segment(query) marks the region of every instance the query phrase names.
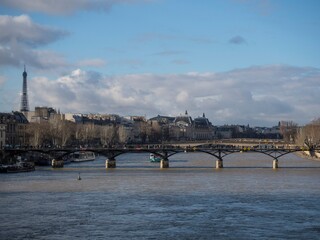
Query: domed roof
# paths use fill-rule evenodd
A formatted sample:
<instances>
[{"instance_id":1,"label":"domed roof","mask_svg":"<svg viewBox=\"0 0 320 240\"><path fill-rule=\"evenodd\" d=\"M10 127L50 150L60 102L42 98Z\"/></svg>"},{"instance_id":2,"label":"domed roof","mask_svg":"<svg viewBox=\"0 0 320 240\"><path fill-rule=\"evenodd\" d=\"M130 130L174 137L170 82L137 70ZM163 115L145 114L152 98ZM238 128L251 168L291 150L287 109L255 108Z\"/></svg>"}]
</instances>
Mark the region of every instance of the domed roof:
<instances>
[{"instance_id":1,"label":"domed roof","mask_svg":"<svg viewBox=\"0 0 320 240\"><path fill-rule=\"evenodd\" d=\"M210 121L205 117L205 115L204 113L202 117L195 118L194 120L194 124L196 128L199 128L210 127L211 125Z\"/></svg>"},{"instance_id":2,"label":"domed roof","mask_svg":"<svg viewBox=\"0 0 320 240\"><path fill-rule=\"evenodd\" d=\"M190 124L190 126L193 122L192 118L190 117L192 116L189 116L187 111L186 110L185 115L181 115L176 117L174 121L175 124L176 122L176 124L180 122L181 123Z\"/></svg>"}]
</instances>

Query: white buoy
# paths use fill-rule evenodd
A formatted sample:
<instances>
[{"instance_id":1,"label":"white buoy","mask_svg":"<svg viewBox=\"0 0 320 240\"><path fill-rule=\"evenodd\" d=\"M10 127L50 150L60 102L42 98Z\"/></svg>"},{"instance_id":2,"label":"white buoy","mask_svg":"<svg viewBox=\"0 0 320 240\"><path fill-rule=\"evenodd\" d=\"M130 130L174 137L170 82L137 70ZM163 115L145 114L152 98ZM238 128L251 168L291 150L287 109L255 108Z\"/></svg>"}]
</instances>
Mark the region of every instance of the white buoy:
<instances>
[{"instance_id":1,"label":"white buoy","mask_svg":"<svg viewBox=\"0 0 320 240\"><path fill-rule=\"evenodd\" d=\"M80 173L78 175L78 180L81 180Z\"/></svg>"}]
</instances>

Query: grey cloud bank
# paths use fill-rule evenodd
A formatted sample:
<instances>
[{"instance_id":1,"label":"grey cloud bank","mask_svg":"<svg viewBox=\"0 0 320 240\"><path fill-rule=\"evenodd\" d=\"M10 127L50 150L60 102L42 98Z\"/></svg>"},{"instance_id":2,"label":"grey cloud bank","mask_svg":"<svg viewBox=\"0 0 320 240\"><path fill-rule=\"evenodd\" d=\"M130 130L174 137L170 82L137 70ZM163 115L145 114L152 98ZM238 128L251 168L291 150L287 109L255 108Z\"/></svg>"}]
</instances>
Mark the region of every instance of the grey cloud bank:
<instances>
[{"instance_id":1,"label":"grey cloud bank","mask_svg":"<svg viewBox=\"0 0 320 240\"><path fill-rule=\"evenodd\" d=\"M31 18L27 15L14 16L10 16L2 15L0 18L0 29L1 33L0 38L0 43L4 44L12 42L22 43L28 45L36 47L37 46L45 45L49 43L53 42L66 35L67 35L67 32L57 29L50 27L43 26L32 22Z\"/></svg>"},{"instance_id":2,"label":"grey cloud bank","mask_svg":"<svg viewBox=\"0 0 320 240\"><path fill-rule=\"evenodd\" d=\"M135 74L119 76L103 76L95 72L88 72L78 69L73 71L69 74L53 80L42 77L33 78L30 82L31 102L35 105L47 105L59 108L64 112L116 113L122 115L145 115L150 118L158 114L175 116L187 110L192 116L200 116L204 112L214 124L243 124L272 126L277 124L279 120L292 120L302 124L307 123L320 114L317 108L320 104L319 88L317 86L320 76L320 70L316 68L306 68L278 65L276 66L257 66L219 73L154 74Z\"/></svg>"},{"instance_id":3,"label":"grey cloud bank","mask_svg":"<svg viewBox=\"0 0 320 240\"><path fill-rule=\"evenodd\" d=\"M63 56L51 51L37 49L37 47L49 44L69 34L64 31L50 27L45 26L34 23L28 15L12 16L1 15L0 18L0 65L17 66L27 62L29 66L33 66L37 68L54 68L68 65L64 59Z\"/></svg>"}]
</instances>

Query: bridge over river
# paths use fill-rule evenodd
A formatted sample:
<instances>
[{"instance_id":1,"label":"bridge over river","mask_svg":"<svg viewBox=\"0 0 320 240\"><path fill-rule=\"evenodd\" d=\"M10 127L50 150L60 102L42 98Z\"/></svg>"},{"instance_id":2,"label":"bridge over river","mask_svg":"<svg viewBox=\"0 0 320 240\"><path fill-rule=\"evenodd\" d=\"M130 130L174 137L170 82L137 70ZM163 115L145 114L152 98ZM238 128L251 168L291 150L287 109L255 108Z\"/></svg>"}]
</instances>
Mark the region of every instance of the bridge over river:
<instances>
[{"instance_id":1,"label":"bridge over river","mask_svg":"<svg viewBox=\"0 0 320 240\"><path fill-rule=\"evenodd\" d=\"M46 154L54 158L53 162L59 163L56 165L63 166L63 159L70 154L81 151L92 152L101 155L106 156L106 168L116 168L116 157L123 154L136 153L148 153L153 154L160 159L160 168L169 168L169 158L174 155L183 152L199 152L211 155L216 161L215 167L218 169L223 167L223 161L225 157L231 154L243 152L250 153L258 153L269 156L273 161L272 166L275 170L279 166L278 162L281 157L288 154L298 152L304 152L313 155L319 154L320 148L309 148L298 146L290 146L271 144L248 145L246 144L239 145L215 143L208 143L197 145L193 144L183 145L182 144L176 145L155 145L135 146L131 146L119 148L41 148L37 149L33 148L17 149L7 149L1 151L2 158L7 158L11 156L35 152Z\"/></svg>"}]
</instances>

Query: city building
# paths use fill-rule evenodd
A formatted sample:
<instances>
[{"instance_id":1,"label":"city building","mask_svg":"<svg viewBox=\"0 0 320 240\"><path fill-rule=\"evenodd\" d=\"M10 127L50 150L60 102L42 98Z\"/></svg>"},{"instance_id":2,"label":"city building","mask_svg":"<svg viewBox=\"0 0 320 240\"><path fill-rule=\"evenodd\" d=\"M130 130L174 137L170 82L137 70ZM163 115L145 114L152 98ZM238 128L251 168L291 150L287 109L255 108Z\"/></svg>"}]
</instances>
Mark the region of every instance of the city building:
<instances>
[{"instance_id":1,"label":"city building","mask_svg":"<svg viewBox=\"0 0 320 240\"><path fill-rule=\"evenodd\" d=\"M26 131L28 122L24 115L20 112L13 112L11 113L0 113L0 123L2 126L5 125L5 142L4 146L7 147L20 147L26 145L28 142L27 136L27 132Z\"/></svg>"},{"instance_id":2,"label":"city building","mask_svg":"<svg viewBox=\"0 0 320 240\"><path fill-rule=\"evenodd\" d=\"M224 125L225 126L220 126L216 128L216 137L219 139L227 139L232 138L233 134L235 130L235 127L234 126Z\"/></svg>"},{"instance_id":3,"label":"city building","mask_svg":"<svg viewBox=\"0 0 320 240\"><path fill-rule=\"evenodd\" d=\"M83 124L92 123L98 125L102 125L117 124L121 123L122 119L119 115L111 114L91 114L71 113L66 113L65 115L64 113L65 120L70 121L75 123L79 123Z\"/></svg>"},{"instance_id":4,"label":"city building","mask_svg":"<svg viewBox=\"0 0 320 240\"><path fill-rule=\"evenodd\" d=\"M147 131L148 125L145 117L143 116L131 116L126 118L127 119L132 123L132 127L133 127L131 142L140 143L145 142L147 138Z\"/></svg>"},{"instance_id":5,"label":"city building","mask_svg":"<svg viewBox=\"0 0 320 240\"><path fill-rule=\"evenodd\" d=\"M149 136L151 139L153 135L155 139L160 139L166 141L172 140L176 141L199 140L209 140L215 138L215 129L209 120L205 117L204 113L202 117L198 117L193 120L186 110L184 115L180 115L175 117L159 116L149 119L148 122L151 127L152 132Z\"/></svg>"},{"instance_id":6,"label":"city building","mask_svg":"<svg viewBox=\"0 0 320 240\"><path fill-rule=\"evenodd\" d=\"M64 114L61 114L59 110L57 111L51 107L47 107L43 106L45 107L35 107L35 110L33 111L23 112L24 116L25 115L29 122L36 123L46 122L47 121L64 120L65 118Z\"/></svg>"},{"instance_id":7,"label":"city building","mask_svg":"<svg viewBox=\"0 0 320 240\"><path fill-rule=\"evenodd\" d=\"M214 128L210 121L205 117L205 113L204 112L202 117L195 118L193 122L194 129L193 138L195 140L209 140L214 138Z\"/></svg>"},{"instance_id":8,"label":"city building","mask_svg":"<svg viewBox=\"0 0 320 240\"><path fill-rule=\"evenodd\" d=\"M169 128L170 134L170 138L176 140L189 140L193 139L193 121L191 116L189 116L187 110L184 115L176 116L173 122L170 126L170 130Z\"/></svg>"},{"instance_id":9,"label":"city building","mask_svg":"<svg viewBox=\"0 0 320 240\"><path fill-rule=\"evenodd\" d=\"M119 125L118 130L118 139L120 143L130 143L134 142L134 131L133 124L130 122L126 122L128 123L123 123Z\"/></svg>"},{"instance_id":10,"label":"city building","mask_svg":"<svg viewBox=\"0 0 320 240\"><path fill-rule=\"evenodd\" d=\"M6 124L5 124L1 122L0 123L0 149L3 149L5 145L6 133Z\"/></svg>"},{"instance_id":11,"label":"city building","mask_svg":"<svg viewBox=\"0 0 320 240\"><path fill-rule=\"evenodd\" d=\"M161 141L169 141L170 139L170 132L169 130L175 119L175 117L165 116L158 115L158 116L151 118L146 122L148 122L148 126L146 130L147 134L147 137L148 141L154 142Z\"/></svg>"}]
</instances>

